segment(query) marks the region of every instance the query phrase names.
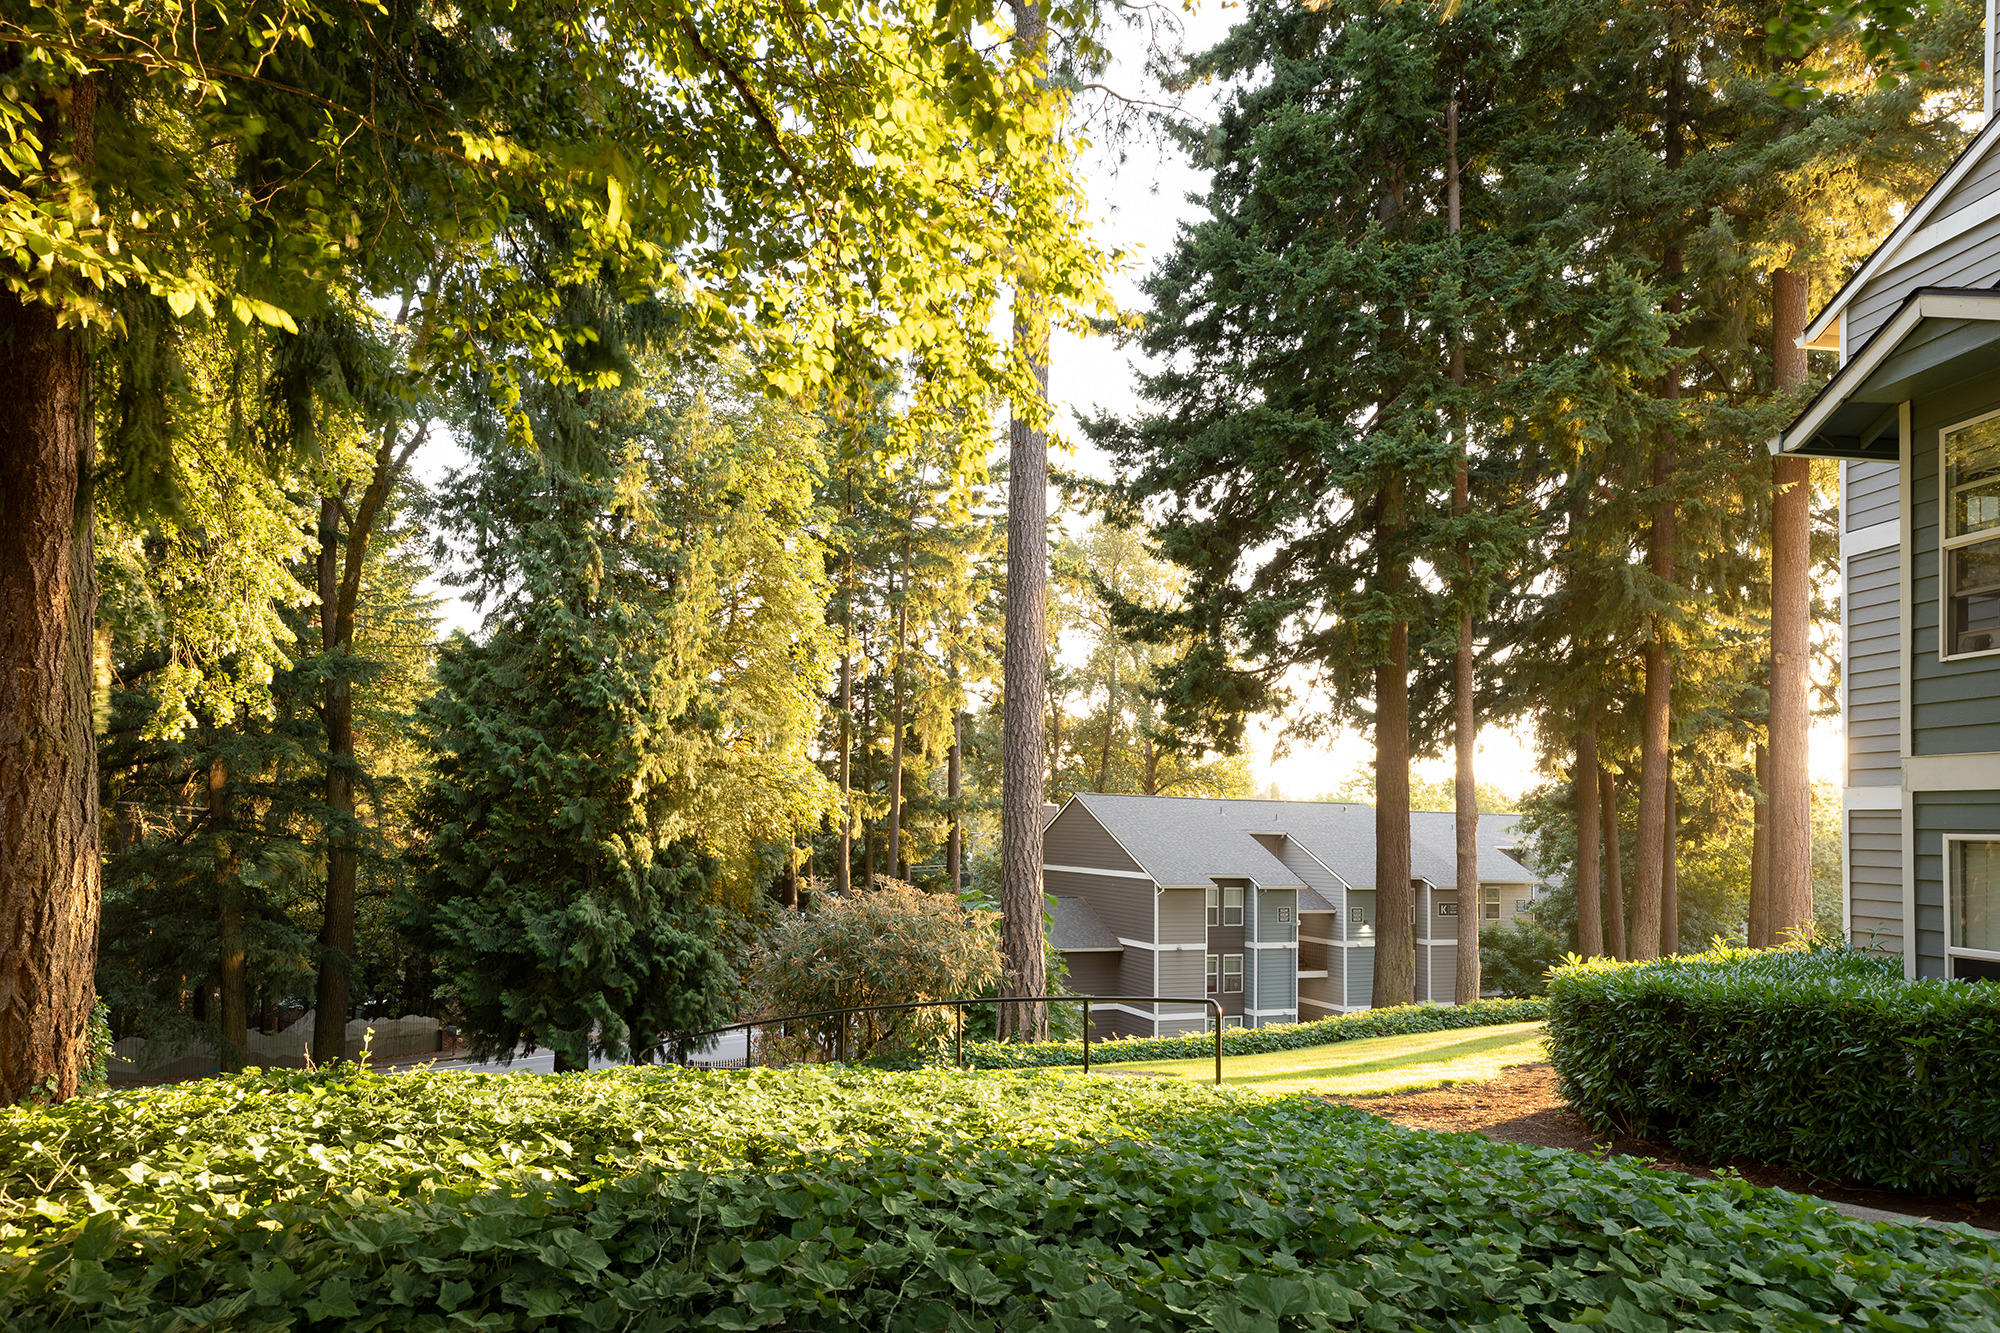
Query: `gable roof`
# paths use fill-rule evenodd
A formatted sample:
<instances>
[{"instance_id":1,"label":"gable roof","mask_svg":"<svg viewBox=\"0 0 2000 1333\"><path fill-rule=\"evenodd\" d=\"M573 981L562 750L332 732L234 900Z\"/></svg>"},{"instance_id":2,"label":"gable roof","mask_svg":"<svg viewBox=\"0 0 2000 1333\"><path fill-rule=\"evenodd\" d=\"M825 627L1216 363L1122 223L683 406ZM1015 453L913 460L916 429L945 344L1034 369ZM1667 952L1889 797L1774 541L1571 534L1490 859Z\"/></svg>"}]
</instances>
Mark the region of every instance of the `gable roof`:
<instances>
[{"instance_id":1,"label":"gable roof","mask_svg":"<svg viewBox=\"0 0 2000 1333\"><path fill-rule=\"evenodd\" d=\"M1123 946L1116 935L1103 922L1089 902L1081 896L1054 896L1049 936L1052 947L1061 952L1123 952Z\"/></svg>"},{"instance_id":2,"label":"gable roof","mask_svg":"<svg viewBox=\"0 0 2000 1333\"><path fill-rule=\"evenodd\" d=\"M1989 117L1988 123L1972 139L1954 161L1808 325L1798 345L1819 350L1836 350L1839 346L1835 321L1864 290L1875 276L1896 264L1904 256L1938 246L1976 225L2000 215L2000 191L1940 217L1939 212L1954 190L2000 146L2000 117Z\"/></svg>"},{"instance_id":3,"label":"gable roof","mask_svg":"<svg viewBox=\"0 0 2000 1333\"><path fill-rule=\"evenodd\" d=\"M1920 288L1912 292L1875 335L1833 376L1788 428L1772 440L1772 451L1806 456L1892 460L1900 456L1899 405L1906 400L1990 372L2000 356L2000 290Z\"/></svg>"},{"instance_id":4,"label":"gable roof","mask_svg":"<svg viewBox=\"0 0 2000 1333\"><path fill-rule=\"evenodd\" d=\"M1074 798L1161 887L1205 887L1218 878L1245 877L1265 887L1310 889L1262 843L1278 835L1293 841L1349 888L1371 888L1375 881L1375 811L1363 804L1078 793ZM1456 885L1455 816L1448 812L1416 812L1411 814L1412 876L1446 889ZM1482 816L1479 855L1480 879L1484 883L1525 884L1533 879L1500 845L1511 838L1513 816Z\"/></svg>"}]
</instances>

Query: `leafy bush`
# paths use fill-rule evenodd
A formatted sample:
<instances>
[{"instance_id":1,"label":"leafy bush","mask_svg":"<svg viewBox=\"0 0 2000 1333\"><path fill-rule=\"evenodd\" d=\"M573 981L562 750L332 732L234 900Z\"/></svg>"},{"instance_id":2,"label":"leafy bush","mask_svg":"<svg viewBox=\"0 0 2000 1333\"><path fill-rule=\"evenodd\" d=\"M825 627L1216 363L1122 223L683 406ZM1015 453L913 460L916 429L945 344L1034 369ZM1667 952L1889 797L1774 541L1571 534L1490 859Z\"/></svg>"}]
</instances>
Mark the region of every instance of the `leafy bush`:
<instances>
[{"instance_id":1,"label":"leafy bush","mask_svg":"<svg viewBox=\"0 0 2000 1333\"><path fill-rule=\"evenodd\" d=\"M658 1067L555 1077L269 1073L0 1114L0 1323L14 1333L92 1329L792 1328L847 1330L1437 1328L1506 1330L1867 1327L1989 1331L2000 1318L2000 1251L1971 1231L1861 1224L1791 1195L1455 1136L1416 1134L1326 1103L1174 1081L1089 1079L1066 1075L794 1070L708 1074Z\"/></svg>"},{"instance_id":2,"label":"leafy bush","mask_svg":"<svg viewBox=\"0 0 2000 1333\"><path fill-rule=\"evenodd\" d=\"M1596 1128L1665 1141L1712 1160L1746 1157L1877 1185L1931 1192L1973 1189L1986 1197L2000 1196L2000 987L1940 981L1906 982L1894 961L1840 947L1818 944L1772 951L1729 949L1641 964L1594 960L1558 969L1549 985L1550 1050L1563 1097Z\"/></svg>"},{"instance_id":3,"label":"leafy bush","mask_svg":"<svg viewBox=\"0 0 2000 1333\"><path fill-rule=\"evenodd\" d=\"M1567 937L1544 925L1533 915L1523 915L1510 926L1483 930L1480 935L1482 988L1506 996L1535 996L1544 993L1547 974L1573 949Z\"/></svg>"},{"instance_id":4,"label":"leafy bush","mask_svg":"<svg viewBox=\"0 0 2000 1333\"><path fill-rule=\"evenodd\" d=\"M954 894L921 892L900 881L879 878L875 890L850 894L812 893L810 909L779 924L758 956L749 987L758 1011L772 1016L874 1004L910 1003L983 994L1001 980L1002 966L993 913L966 909ZM802 1035L822 1058L866 1058L880 1048L884 1055L937 1051L953 1029L949 1010L935 1009L829 1018L791 1025L790 1036L767 1039L763 1055L798 1059L809 1053L795 1044Z\"/></svg>"},{"instance_id":5,"label":"leafy bush","mask_svg":"<svg viewBox=\"0 0 2000 1333\"><path fill-rule=\"evenodd\" d=\"M1508 999L1461 1005L1424 1004L1368 1010L1301 1023L1225 1030L1222 1043L1225 1056L1285 1051L1342 1041L1536 1021L1544 1017L1543 1001L1536 999ZM966 1061L974 1068L1045 1068L1082 1064L1083 1047L1080 1039L1039 1043L968 1043ZM1091 1043L1092 1064L1204 1057L1214 1053L1214 1035L1209 1033L1178 1037L1110 1039Z\"/></svg>"}]
</instances>

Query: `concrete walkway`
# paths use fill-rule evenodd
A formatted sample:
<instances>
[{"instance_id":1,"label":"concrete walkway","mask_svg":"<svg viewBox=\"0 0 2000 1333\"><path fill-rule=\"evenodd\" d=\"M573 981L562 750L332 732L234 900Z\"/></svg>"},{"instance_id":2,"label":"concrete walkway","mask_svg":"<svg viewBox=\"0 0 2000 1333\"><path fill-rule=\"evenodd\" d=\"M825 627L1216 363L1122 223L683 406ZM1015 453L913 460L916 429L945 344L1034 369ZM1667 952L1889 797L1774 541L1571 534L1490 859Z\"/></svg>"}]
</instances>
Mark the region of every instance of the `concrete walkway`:
<instances>
[{"instance_id":1,"label":"concrete walkway","mask_svg":"<svg viewBox=\"0 0 2000 1333\"><path fill-rule=\"evenodd\" d=\"M511 1061L458 1059L405 1063L382 1067L380 1073L402 1074L423 1071L504 1074L509 1073L554 1073L555 1054L545 1048L526 1054L517 1054ZM690 1060L693 1065L743 1065L747 1054L747 1033L736 1032L725 1034ZM593 1057L589 1066L592 1070L619 1067L625 1062Z\"/></svg>"},{"instance_id":2,"label":"concrete walkway","mask_svg":"<svg viewBox=\"0 0 2000 1333\"><path fill-rule=\"evenodd\" d=\"M1962 1225L1982 1235L2000 1238L2000 1232L1972 1226L1968 1223L1949 1224L1934 1218L1867 1207L1860 1205L1811 1196L1815 1202L1855 1219L1870 1222L1943 1227L1949 1225Z\"/></svg>"}]
</instances>

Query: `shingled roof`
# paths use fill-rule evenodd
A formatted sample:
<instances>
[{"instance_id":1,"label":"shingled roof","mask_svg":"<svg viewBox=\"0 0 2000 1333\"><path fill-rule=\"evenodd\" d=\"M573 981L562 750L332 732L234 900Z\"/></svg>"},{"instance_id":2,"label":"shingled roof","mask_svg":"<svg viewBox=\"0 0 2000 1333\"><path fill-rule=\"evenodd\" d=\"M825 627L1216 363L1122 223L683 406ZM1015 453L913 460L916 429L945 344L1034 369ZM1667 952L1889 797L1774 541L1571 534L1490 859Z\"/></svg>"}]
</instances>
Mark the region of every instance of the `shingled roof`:
<instances>
[{"instance_id":1,"label":"shingled roof","mask_svg":"<svg viewBox=\"0 0 2000 1333\"><path fill-rule=\"evenodd\" d=\"M1247 877L1268 888L1307 888L1261 841L1279 834L1307 852L1351 888L1372 888L1375 876L1375 813L1366 804L1119 795L1083 793L1071 798L1097 820L1156 883L1166 887L1204 887L1218 877ZM1444 889L1456 886L1455 817L1449 812L1412 812L1412 875ZM1482 883L1526 884L1533 878L1504 848L1517 845L1515 815L1482 815L1478 866Z\"/></svg>"},{"instance_id":2,"label":"shingled roof","mask_svg":"<svg viewBox=\"0 0 2000 1333\"><path fill-rule=\"evenodd\" d=\"M1056 950L1064 952L1120 952L1123 948L1117 936L1104 924L1088 901L1080 897L1057 895L1054 899L1050 925L1050 942Z\"/></svg>"}]
</instances>

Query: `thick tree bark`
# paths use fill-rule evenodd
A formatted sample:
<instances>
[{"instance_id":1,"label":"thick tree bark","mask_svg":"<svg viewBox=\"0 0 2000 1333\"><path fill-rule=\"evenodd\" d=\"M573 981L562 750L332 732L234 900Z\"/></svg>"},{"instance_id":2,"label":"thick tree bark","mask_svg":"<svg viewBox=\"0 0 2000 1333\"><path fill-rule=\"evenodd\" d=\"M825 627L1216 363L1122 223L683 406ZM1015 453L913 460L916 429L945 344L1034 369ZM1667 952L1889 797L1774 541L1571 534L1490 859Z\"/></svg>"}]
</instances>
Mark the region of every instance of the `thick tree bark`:
<instances>
[{"instance_id":1,"label":"thick tree bark","mask_svg":"<svg viewBox=\"0 0 2000 1333\"><path fill-rule=\"evenodd\" d=\"M1772 944L1770 878L1770 830L1768 790L1769 776L1768 748L1760 741L1753 748L1753 774L1757 789L1753 804L1753 832L1749 897L1747 910L1746 939L1750 948L1766 948Z\"/></svg>"},{"instance_id":2,"label":"thick tree bark","mask_svg":"<svg viewBox=\"0 0 2000 1333\"><path fill-rule=\"evenodd\" d=\"M1375 722L1376 834L1376 951L1372 1003L1377 1009L1414 1002L1414 966L1413 899L1410 874L1408 626L1399 622L1391 631L1387 660L1377 665Z\"/></svg>"},{"instance_id":3,"label":"thick tree bark","mask_svg":"<svg viewBox=\"0 0 2000 1333\"><path fill-rule=\"evenodd\" d=\"M1672 775L1670 751L1666 812L1664 824L1665 840L1662 874L1662 905L1660 950L1662 956L1671 956L1679 952L1678 875L1678 786Z\"/></svg>"},{"instance_id":4,"label":"thick tree bark","mask_svg":"<svg viewBox=\"0 0 2000 1333\"><path fill-rule=\"evenodd\" d=\"M218 759L209 766L208 809L212 835L217 839L218 910L218 1053L223 1069L233 1071L243 1068L247 1060L248 1000L246 985L246 956L242 915L242 887L231 841L227 764Z\"/></svg>"},{"instance_id":5,"label":"thick tree bark","mask_svg":"<svg viewBox=\"0 0 2000 1333\"><path fill-rule=\"evenodd\" d=\"M91 705L93 625L96 605L91 480L95 449L88 359L81 335L58 327L55 309L0 294L0 1105L38 1093L62 1100L75 1093L86 1059L86 1027L94 1002L94 975L101 893L98 785ZM87 80L72 87L70 138L82 160L89 161L96 86Z\"/></svg>"},{"instance_id":6,"label":"thick tree bark","mask_svg":"<svg viewBox=\"0 0 2000 1333\"><path fill-rule=\"evenodd\" d=\"M1770 943L1780 943L1810 930L1813 921L1809 756L1810 512L1810 462L1804 458L1782 457L1773 460L1772 547L1772 634L1769 734ZM1809 286L1805 273L1781 269L1773 274L1775 387L1781 395L1796 391L1806 380L1806 352L1795 344L1807 324Z\"/></svg>"},{"instance_id":7,"label":"thick tree bark","mask_svg":"<svg viewBox=\"0 0 2000 1333\"><path fill-rule=\"evenodd\" d=\"M1619 827L1616 774L1601 769L1599 783L1602 825L1601 839L1605 888L1605 933L1606 953L1615 958L1629 958L1625 935L1625 908L1623 888L1622 843Z\"/></svg>"},{"instance_id":8,"label":"thick tree bark","mask_svg":"<svg viewBox=\"0 0 2000 1333\"><path fill-rule=\"evenodd\" d=\"M1587 959L1604 954L1600 841L1601 825L1597 739L1593 730L1577 732L1573 777L1577 849L1576 876L1578 952Z\"/></svg>"},{"instance_id":9,"label":"thick tree bark","mask_svg":"<svg viewBox=\"0 0 2000 1333\"><path fill-rule=\"evenodd\" d=\"M1045 740L1048 556L1046 524L1047 437L1034 422L1047 413L1050 330L1031 273L1018 272L1013 315L1013 347L1035 377L1034 402L1027 412L1017 403L1010 424L1007 578L1003 667L1001 860L1003 994L1038 997L1046 991L1042 814L1047 774ZM1010 0L1018 65L1033 70L1038 89L1046 86L1048 27L1046 4ZM1001 1037L1044 1038L1047 1032L1046 1007L1038 1003L1000 1006Z\"/></svg>"}]
</instances>

